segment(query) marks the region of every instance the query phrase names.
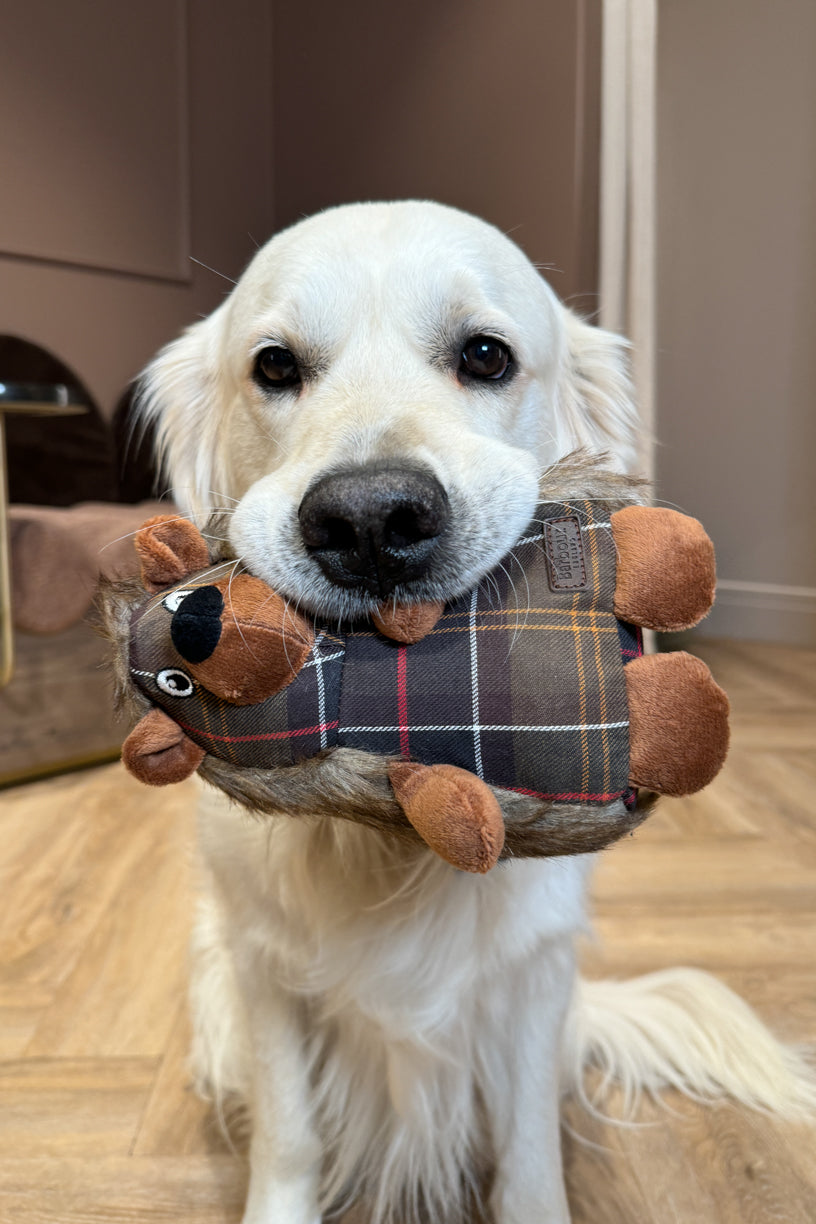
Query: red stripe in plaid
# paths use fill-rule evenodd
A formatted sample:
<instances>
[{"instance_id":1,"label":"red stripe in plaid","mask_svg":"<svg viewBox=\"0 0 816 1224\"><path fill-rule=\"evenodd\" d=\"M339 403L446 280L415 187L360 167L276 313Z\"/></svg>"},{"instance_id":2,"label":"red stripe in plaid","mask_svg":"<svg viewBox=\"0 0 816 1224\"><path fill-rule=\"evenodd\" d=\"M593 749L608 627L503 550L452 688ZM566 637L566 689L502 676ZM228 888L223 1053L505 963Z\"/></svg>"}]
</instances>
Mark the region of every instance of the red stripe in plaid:
<instances>
[{"instance_id":1,"label":"red stripe in plaid","mask_svg":"<svg viewBox=\"0 0 816 1224\"><path fill-rule=\"evenodd\" d=\"M605 793L593 793L571 792L550 793L542 792L521 787L504 787L506 789L532 797L555 801L609 801L623 796L626 792L620 791Z\"/></svg>"},{"instance_id":2,"label":"red stripe in plaid","mask_svg":"<svg viewBox=\"0 0 816 1224\"><path fill-rule=\"evenodd\" d=\"M333 730L338 727L338 719L332 722L319 724L309 727L280 731L240 736L219 735L205 730L187 725L178 719L174 720L184 730L209 739L232 743L289 739L296 737Z\"/></svg>"},{"instance_id":3,"label":"red stripe in plaid","mask_svg":"<svg viewBox=\"0 0 816 1224\"><path fill-rule=\"evenodd\" d=\"M398 722L400 730L400 754L405 757L409 756L409 743L407 697L407 651L405 646L398 647L397 662L398 714Z\"/></svg>"}]
</instances>

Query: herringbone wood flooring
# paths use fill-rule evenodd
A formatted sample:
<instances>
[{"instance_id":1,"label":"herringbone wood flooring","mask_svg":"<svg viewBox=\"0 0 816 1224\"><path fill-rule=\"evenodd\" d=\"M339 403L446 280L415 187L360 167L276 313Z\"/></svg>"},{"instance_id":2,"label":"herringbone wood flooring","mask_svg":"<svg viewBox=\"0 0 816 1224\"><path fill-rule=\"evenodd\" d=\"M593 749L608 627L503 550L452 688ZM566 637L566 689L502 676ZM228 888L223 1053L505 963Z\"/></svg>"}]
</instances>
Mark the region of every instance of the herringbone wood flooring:
<instances>
[{"instance_id":1,"label":"herringbone wood flooring","mask_svg":"<svg viewBox=\"0 0 816 1224\"><path fill-rule=\"evenodd\" d=\"M245 1168L219 1137L206 1109L186 1087L185 949L190 915L191 788L145 791L116 765L0 793L0 1224L226 1223L240 1220ZM599 943L584 950L587 972L623 974L686 962L712 969L745 995L778 1031L794 1041L816 1040L816 653L720 642L698 648L730 693L734 710L734 746L727 768L707 792L686 801L667 801L641 831L605 855L594 886ZM587 1145L566 1134L565 1157L576 1224L812 1224L816 1219L816 1133L726 1108L704 1109L673 1100L673 1114L650 1112L651 1126L622 1130L598 1123L573 1106L568 1109L569 1129L592 1141Z\"/></svg>"}]
</instances>

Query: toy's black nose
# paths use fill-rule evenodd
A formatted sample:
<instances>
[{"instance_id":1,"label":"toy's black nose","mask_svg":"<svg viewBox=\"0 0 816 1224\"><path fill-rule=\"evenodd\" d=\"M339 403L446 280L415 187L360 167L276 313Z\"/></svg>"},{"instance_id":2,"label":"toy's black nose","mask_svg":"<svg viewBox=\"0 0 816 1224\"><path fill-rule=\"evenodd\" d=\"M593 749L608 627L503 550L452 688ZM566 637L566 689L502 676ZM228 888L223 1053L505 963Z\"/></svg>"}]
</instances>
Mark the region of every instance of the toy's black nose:
<instances>
[{"instance_id":1,"label":"toy's black nose","mask_svg":"<svg viewBox=\"0 0 816 1224\"><path fill-rule=\"evenodd\" d=\"M383 599L399 585L425 575L447 525L449 514L447 494L438 480L424 469L390 464L351 467L321 478L306 494L298 511L303 542L335 585L360 588Z\"/></svg>"},{"instance_id":2,"label":"toy's black nose","mask_svg":"<svg viewBox=\"0 0 816 1224\"><path fill-rule=\"evenodd\" d=\"M222 627L221 620L224 604L223 597L215 585L208 585L194 589L182 599L173 614L170 629L172 642L182 658L191 663L201 663L212 655L220 639Z\"/></svg>"}]
</instances>

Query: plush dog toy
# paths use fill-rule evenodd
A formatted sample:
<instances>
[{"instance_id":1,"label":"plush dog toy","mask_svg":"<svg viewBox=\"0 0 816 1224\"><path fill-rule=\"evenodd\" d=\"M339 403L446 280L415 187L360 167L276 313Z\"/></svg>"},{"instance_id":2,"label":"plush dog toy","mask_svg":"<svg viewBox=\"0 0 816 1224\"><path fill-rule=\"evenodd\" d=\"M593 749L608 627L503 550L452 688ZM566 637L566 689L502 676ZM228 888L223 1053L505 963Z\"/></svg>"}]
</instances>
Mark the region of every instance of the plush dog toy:
<instances>
[{"instance_id":1,"label":"plush dog toy","mask_svg":"<svg viewBox=\"0 0 816 1224\"><path fill-rule=\"evenodd\" d=\"M722 766L728 743L728 702L702 662L685 653L643 656L638 625L671 632L694 625L711 607L715 580L713 546L698 522L671 510L579 500L541 503L531 526L506 560L472 593L447 606L420 604L381 607L369 623L341 633L318 626L232 560L213 563L205 537L188 520L164 516L147 521L135 539L147 595L130 610L128 673L147 709L123 746L123 762L137 778L154 786L179 781L198 769L250 807L309 811L297 765L338 755L355 764L377 757L404 820L442 857L460 869L483 872L494 866L506 843L502 793L539 800L549 811L616 810L597 842L579 838L574 850L595 849L635 825L637 789L680 796L704 787ZM367 821L350 767L335 794L335 814ZM513 853L556 853L524 846L515 829ZM287 777L292 798L282 803L278 779ZM271 796L257 801L266 778Z\"/></svg>"}]
</instances>

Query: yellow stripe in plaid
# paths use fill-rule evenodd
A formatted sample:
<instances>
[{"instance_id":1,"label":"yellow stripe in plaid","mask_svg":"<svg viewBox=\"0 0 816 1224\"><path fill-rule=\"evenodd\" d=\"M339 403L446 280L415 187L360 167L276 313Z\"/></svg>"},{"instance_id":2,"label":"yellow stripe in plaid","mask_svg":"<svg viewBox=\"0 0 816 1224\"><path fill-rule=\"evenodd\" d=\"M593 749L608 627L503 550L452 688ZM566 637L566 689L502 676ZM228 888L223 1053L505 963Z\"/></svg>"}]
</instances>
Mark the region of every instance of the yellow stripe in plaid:
<instances>
[{"instance_id":1,"label":"yellow stripe in plaid","mask_svg":"<svg viewBox=\"0 0 816 1224\"><path fill-rule=\"evenodd\" d=\"M583 792L588 790L590 765L588 737L585 727L587 720L587 701L586 680L580 631L577 620L578 604L581 598L580 592L576 592L572 600L571 610L572 626L576 655L579 684L579 696L580 720L582 725L581 736L582 762L582 777L581 788ZM578 512L573 506L567 504L568 513L577 516ZM593 585L597 576L593 570L592 577Z\"/></svg>"},{"instance_id":2,"label":"yellow stripe in plaid","mask_svg":"<svg viewBox=\"0 0 816 1224\"><path fill-rule=\"evenodd\" d=\"M608 792L610 783L610 757L608 735L604 725L607 719L605 681L604 670L602 664L599 630L595 619L599 592L598 582L599 560L595 531L589 531L586 537L589 541L593 573L593 597L590 612L593 619L593 637L596 671L598 677L601 732L603 759L603 777L602 792ZM592 506L587 502L589 521L586 526L592 526Z\"/></svg>"},{"instance_id":3,"label":"yellow stripe in plaid","mask_svg":"<svg viewBox=\"0 0 816 1224\"><path fill-rule=\"evenodd\" d=\"M570 616L570 623L561 625L550 624L528 623L520 622L517 627L512 619L503 624L487 625L475 625L475 632L505 631L510 628L521 632L525 630L540 630L563 631L583 633L591 632L618 633L615 626L606 627L591 624L581 625L573 620L571 614L562 610L559 615ZM466 626L459 626L441 627L437 626L427 637L448 633L467 633L474 630ZM365 636L360 633L356 636Z\"/></svg>"},{"instance_id":4,"label":"yellow stripe in plaid","mask_svg":"<svg viewBox=\"0 0 816 1224\"><path fill-rule=\"evenodd\" d=\"M581 630L575 618L575 605L580 597L577 592L573 597L572 617L573 621L573 635L578 673L581 731L582 767L582 791L586 792L588 788L589 776L589 751L588 738L586 730L586 685L581 644Z\"/></svg>"}]
</instances>

